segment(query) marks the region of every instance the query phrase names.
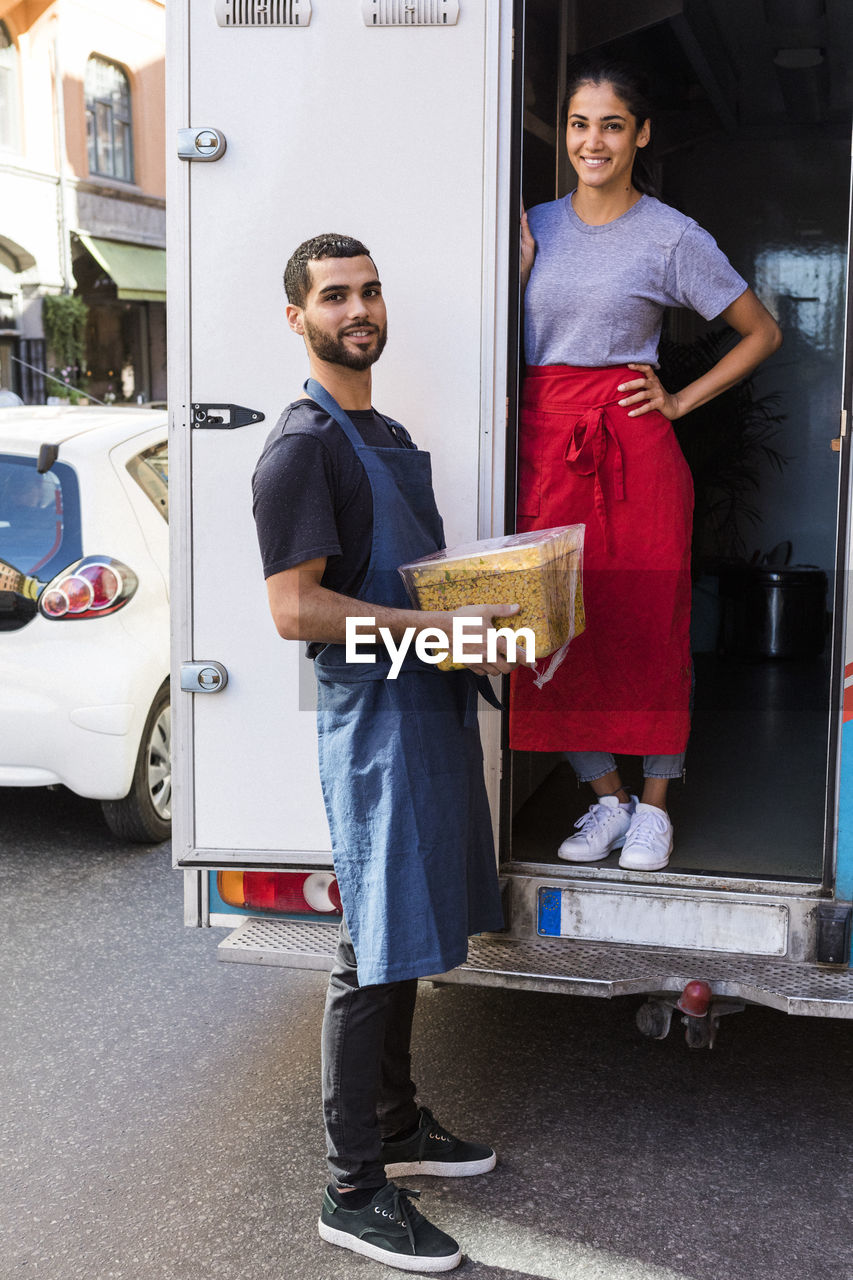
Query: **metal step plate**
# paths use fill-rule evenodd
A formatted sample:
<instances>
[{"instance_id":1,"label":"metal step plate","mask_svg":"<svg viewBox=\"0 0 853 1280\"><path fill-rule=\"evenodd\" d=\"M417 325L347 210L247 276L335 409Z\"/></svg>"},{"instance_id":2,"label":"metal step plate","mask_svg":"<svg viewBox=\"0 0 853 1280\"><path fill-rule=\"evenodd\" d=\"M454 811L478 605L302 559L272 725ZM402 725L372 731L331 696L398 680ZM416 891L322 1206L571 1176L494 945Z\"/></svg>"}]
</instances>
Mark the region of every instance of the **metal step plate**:
<instances>
[{"instance_id":1,"label":"metal step plate","mask_svg":"<svg viewBox=\"0 0 853 1280\"><path fill-rule=\"evenodd\" d=\"M249 918L224 939L218 946L218 958L222 960L310 969L331 970L337 946L338 925L254 918Z\"/></svg>"},{"instance_id":2,"label":"metal step plate","mask_svg":"<svg viewBox=\"0 0 853 1280\"><path fill-rule=\"evenodd\" d=\"M580 943L567 939L519 943L490 934L471 939L467 963L445 975L433 975L442 981L606 997L681 991L689 980L708 980L716 995L735 997L793 1014L853 1018L853 971L824 969L814 965L716 953L595 943ZM337 929L332 925L248 919L218 946L219 959L325 970L331 969L337 942Z\"/></svg>"}]
</instances>

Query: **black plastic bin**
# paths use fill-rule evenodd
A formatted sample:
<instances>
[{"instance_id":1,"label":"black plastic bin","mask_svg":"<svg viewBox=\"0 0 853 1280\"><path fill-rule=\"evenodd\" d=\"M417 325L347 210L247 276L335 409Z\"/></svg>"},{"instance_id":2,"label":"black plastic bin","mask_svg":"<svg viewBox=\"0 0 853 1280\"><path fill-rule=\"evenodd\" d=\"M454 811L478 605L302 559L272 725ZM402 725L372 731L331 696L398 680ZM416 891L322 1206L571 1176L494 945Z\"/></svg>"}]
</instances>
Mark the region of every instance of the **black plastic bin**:
<instances>
[{"instance_id":1,"label":"black plastic bin","mask_svg":"<svg viewBox=\"0 0 853 1280\"><path fill-rule=\"evenodd\" d=\"M722 602L722 652L738 656L758 658L802 658L819 656L823 651L826 633L826 600L828 583L826 572L814 566L790 566L774 568L748 565L731 565L720 568L720 594Z\"/></svg>"}]
</instances>

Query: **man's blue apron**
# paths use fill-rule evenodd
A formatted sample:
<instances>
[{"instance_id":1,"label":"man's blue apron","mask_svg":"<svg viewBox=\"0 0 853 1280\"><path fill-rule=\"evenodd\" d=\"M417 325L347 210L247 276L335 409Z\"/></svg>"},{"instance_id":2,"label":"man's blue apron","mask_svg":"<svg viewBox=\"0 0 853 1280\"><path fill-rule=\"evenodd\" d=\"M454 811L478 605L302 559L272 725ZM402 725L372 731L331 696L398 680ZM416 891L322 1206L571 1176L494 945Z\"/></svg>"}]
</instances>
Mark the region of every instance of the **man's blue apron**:
<instances>
[{"instance_id":1,"label":"man's blue apron","mask_svg":"<svg viewBox=\"0 0 853 1280\"><path fill-rule=\"evenodd\" d=\"M355 948L360 985L392 982L446 971L465 961L469 934L503 927L476 709L478 682L467 672L443 672L418 660L410 651L396 680L386 678L391 662L380 645L374 664L347 664L344 645L326 645L314 661L318 684L318 726L320 773L344 915ZM407 447L368 448L345 412L317 381L309 379L304 389L343 430L365 468L373 498L373 537L369 564L358 597L366 602L364 616L370 616L369 603L411 609L397 566L443 547L443 528L433 495L429 454L417 450L397 423Z\"/></svg>"}]
</instances>

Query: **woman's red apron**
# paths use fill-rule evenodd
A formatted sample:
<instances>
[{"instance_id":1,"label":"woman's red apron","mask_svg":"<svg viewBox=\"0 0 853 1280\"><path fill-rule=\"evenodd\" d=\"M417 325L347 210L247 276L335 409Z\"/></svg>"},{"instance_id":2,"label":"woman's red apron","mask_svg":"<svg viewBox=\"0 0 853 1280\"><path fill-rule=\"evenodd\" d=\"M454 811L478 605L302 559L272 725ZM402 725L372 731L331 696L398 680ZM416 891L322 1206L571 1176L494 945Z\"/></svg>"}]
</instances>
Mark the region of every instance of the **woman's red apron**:
<instances>
[{"instance_id":1,"label":"woman's red apron","mask_svg":"<svg viewBox=\"0 0 853 1280\"><path fill-rule=\"evenodd\" d=\"M586 631L572 641L564 661L549 682L537 689L530 672L522 668L513 673L510 718L511 748L544 751L606 751L625 754L678 754L685 749L688 735L691 668L689 633L691 584L690 553L693 502L692 478L669 421L655 410L634 419L619 404L618 385L638 376L626 367L591 369L563 366L528 367L523 387L519 448L518 531L524 531L582 522L586 525L583 570Z\"/></svg>"}]
</instances>

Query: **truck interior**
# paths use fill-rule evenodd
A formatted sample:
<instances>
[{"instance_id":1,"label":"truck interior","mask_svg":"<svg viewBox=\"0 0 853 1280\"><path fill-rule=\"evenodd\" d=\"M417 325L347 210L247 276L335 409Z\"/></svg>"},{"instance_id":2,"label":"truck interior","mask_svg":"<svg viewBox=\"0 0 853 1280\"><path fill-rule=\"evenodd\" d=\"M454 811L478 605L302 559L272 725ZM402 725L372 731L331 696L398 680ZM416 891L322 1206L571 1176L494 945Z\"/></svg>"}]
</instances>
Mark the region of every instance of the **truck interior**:
<instances>
[{"instance_id":1,"label":"truck interior","mask_svg":"<svg viewBox=\"0 0 853 1280\"><path fill-rule=\"evenodd\" d=\"M599 47L644 67L660 107L651 142L660 197L704 226L780 321L785 341L733 402L714 401L700 423L684 419L677 429L697 486L692 641L696 679L694 714L684 779L669 788L676 847L667 872L639 875L618 870L618 851L602 862L581 867L557 860L556 849L593 799L588 787L579 788L568 763L555 754L512 752L505 786L504 861L511 868L574 877L696 883L752 880L814 883L829 877L833 858L837 721L843 681L838 601L845 549L836 545L846 522L845 484L833 438L839 436L847 297L853 32L843 0L641 0L637 3L529 0L523 7L523 75L519 76L518 178L525 207L564 196L573 186L560 120L564 68L570 55ZM661 352L662 379L702 353L704 336L721 326L680 310L667 315ZM629 791L642 787L640 759L619 760Z\"/></svg>"}]
</instances>

